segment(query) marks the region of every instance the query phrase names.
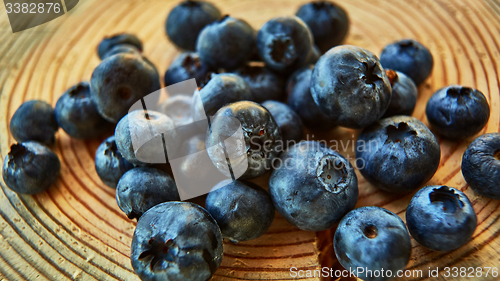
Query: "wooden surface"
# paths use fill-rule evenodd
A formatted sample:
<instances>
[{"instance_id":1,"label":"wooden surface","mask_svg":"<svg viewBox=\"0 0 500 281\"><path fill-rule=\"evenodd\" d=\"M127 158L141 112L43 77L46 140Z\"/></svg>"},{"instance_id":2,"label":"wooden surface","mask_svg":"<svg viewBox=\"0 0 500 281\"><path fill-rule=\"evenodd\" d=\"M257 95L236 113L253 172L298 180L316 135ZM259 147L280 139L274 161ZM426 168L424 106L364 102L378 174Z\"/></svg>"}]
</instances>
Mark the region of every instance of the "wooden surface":
<instances>
[{"instance_id":1,"label":"wooden surface","mask_svg":"<svg viewBox=\"0 0 500 281\"><path fill-rule=\"evenodd\" d=\"M60 129L54 149L62 161L62 173L56 184L46 192L35 196L19 196L12 192L1 181L0 204L0 280L138 280L131 267L129 257L131 239L135 224L126 218L116 205L113 189L106 187L99 179L94 169L94 153L101 140L85 142L71 139ZM42 99L54 105L61 94L70 86L82 80L88 80L99 61L95 53L96 46L105 35L126 31L136 33L145 44L145 55L152 60L162 74L178 52L166 38L163 25L169 11L177 2L155 0L143 1L82 0L70 13L44 25L15 34L11 32L4 7L0 7L0 90L0 155L4 158L14 140L8 132L8 122L19 105L25 100ZM427 0L421 1L337 0L347 11L351 20L351 28L346 43L361 46L379 54L383 46L395 40L407 37L415 38L431 49L435 62L432 76L419 89L419 97L414 116L426 122L424 111L426 101L435 90L448 84L460 84L477 88L485 94L491 106L491 118L482 133L499 131L500 4L492 0ZM322 265L339 269L330 243L333 230L320 233L299 231L278 216L270 231L259 239L235 245L225 244L223 263L213 279L218 280L290 279L289 268L318 269ZM460 143L441 140L441 166L429 184L445 184L462 189L471 200L478 217L478 226L470 242L457 250L445 253L428 251L412 240L413 250L408 269L422 269L425 277L429 268L452 266L500 266L500 201L486 199L474 194L465 182L460 171L461 156L472 138ZM212 1L225 13L246 20L257 29L274 15L292 15L303 1L247 1ZM375 190L358 174L360 193L358 206L375 205L387 208L404 218L405 209L411 197L398 198ZM338 129L329 134L316 134L309 139L342 140L347 149L339 147L340 153L354 158L353 142L357 135L357 131ZM489 278L474 278L469 280L495 280L490 274ZM413 281L422 278L406 278Z\"/></svg>"}]
</instances>

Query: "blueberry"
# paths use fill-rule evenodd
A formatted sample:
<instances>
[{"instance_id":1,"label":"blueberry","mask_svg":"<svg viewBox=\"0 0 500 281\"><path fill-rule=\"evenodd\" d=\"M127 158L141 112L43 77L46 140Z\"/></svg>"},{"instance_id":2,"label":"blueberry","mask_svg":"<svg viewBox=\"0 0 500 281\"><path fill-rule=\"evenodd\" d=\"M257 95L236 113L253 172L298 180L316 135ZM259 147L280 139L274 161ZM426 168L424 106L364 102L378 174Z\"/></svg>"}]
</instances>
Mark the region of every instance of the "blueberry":
<instances>
[{"instance_id":1,"label":"blueberry","mask_svg":"<svg viewBox=\"0 0 500 281\"><path fill-rule=\"evenodd\" d=\"M433 66L433 57L429 50L424 46L418 42L412 39L402 39L404 40L397 41L386 46L383 50L380 56L380 62L384 68L391 69L404 73L412 79L418 87L431 73Z\"/></svg>"},{"instance_id":2,"label":"blueberry","mask_svg":"<svg viewBox=\"0 0 500 281\"><path fill-rule=\"evenodd\" d=\"M138 219L149 209L161 203L169 201L178 201L180 200L176 185L173 179L166 173L160 170L150 167L136 167L126 172L120 179L116 187L116 198L119 208L125 213L129 219Z\"/></svg>"},{"instance_id":3,"label":"blueberry","mask_svg":"<svg viewBox=\"0 0 500 281\"><path fill-rule=\"evenodd\" d=\"M356 146L357 167L365 178L373 185L388 192L403 193L411 191L425 184L434 174L439 166L440 158L440 147L436 138L424 124L416 118L408 116L394 116L379 121L364 129L359 136Z\"/></svg>"},{"instance_id":4,"label":"blueberry","mask_svg":"<svg viewBox=\"0 0 500 281\"><path fill-rule=\"evenodd\" d=\"M133 45L127 44L121 44L113 47L108 51L106 52L102 58L102 60L103 60L114 55L122 53L135 54L140 54L141 52L138 48Z\"/></svg>"},{"instance_id":5,"label":"blueberry","mask_svg":"<svg viewBox=\"0 0 500 281\"><path fill-rule=\"evenodd\" d=\"M457 189L447 186L430 185L421 189L414 195L409 204L406 213L406 218L408 229L413 238L420 244L427 248L437 251L450 251L458 248L467 243L476 228L477 222L477 218L471 203L465 194Z\"/></svg>"},{"instance_id":6,"label":"blueberry","mask_svg":"<svg viewBox=\"0 0 500 281\"><path fill-rule=\"evenodd\" d=\"M212 4L204 1L194 1L188 0L182 2L172 9L167 18L166 25L166 34L173 43L179 47L186 50L194 51L196 47L196 41L201 30L207 25L217 20L221 17L220 11Z\"/></svg>"},{"instance_id":7,"label":"blueberry","mask_svg":"<svg viewBox=\"0 0 500 281\"><path fill-rule=\"evenodd\" d=\"M280 214L289 222L300 229L308 231L322 231L330 228L341 219L344 215L355 207L358 197L358 189L357 178L353 168L347 159L335 151L315 141L306 141L294 145L281 155L280 160L276 160L274 164L275 168L269 182L269 190L275 207Z\"/></svg>"},{"instance_id":8,"label":"blueberry","mask_svg":"<svg viewBox=\"0 0 500 281\"><path fill-rule=\"evenodd\" d=\"M101 116L110 122L117 123L122 117L126 115L132 105L143 97L160 89L160 84L159 75L155 67L146 59L140 55L126 54L121 53L110 57L102 61L93 72L91 80L91 95Z\"/></svg>"},{"instance_id":9,"label":"blueberry","mask_svg":"<svg viewBox=\"0 0 500 281\"><path fill-rule=\"evenodd\" d=\"M222 68L230 70L242 66L250 57L254 44L254 31L248 23L242 20L226 16L217 21L208 25L200 32L196 45L196 49L202 61L215 68Z\"/></svg>"},{"instance_id":10,"label":"blueberry","mask_svg":"<svg viewBox=\"0 0 500 281\"><path fill-rule=\"evenodd\" d=\"M241 174L241 179L251 179L256 178L264 174L271 169L271 163L276 158L283 148L282 137L278 126L276 122L269 111L260 105L250 101L241 101L230 104L219 109L212 120L210 129L207 134L206 143L210 158L216 167L223 173L227 172L226 152L220 151L221 147L217 144L232 137L236 134L235 129L241 127L244 143L237 142L234 148L227 149L232 152L230 156L233 171L238 170ZM241 124L232 124L234 118Z\"/></svg>"},{"instance_id":11,"label":"blueberry","mask_svg":"<svg viewBox=\"0 0 500 281\"><path fill-rule=\"evenodd\" d=\"M220 230L215 221L206 210L196 204L184 202L168 202L157 205L145 213L138 222L132 241L131 250L131 260L132 266L137 275L144 281L165 280L209 280L221 263L223 254L223 243Z\"/></svg>"},{"instance_id":12,"label":"blueberry","mask_svg":"<svg viewBox=\"0 0 500 281\"><path fill-rule=\"evenodd\" d=\"M394 213L383 208L370 206L355 209L348 213L341 221L335 233L333 244L336 256L341 265L347 269L351 269L356 273L357 277L367 281L374 281L389 280L396 276L397 272L404 269L409 261L412 247L410 237L403 221ZM383 278L380 271L384 271Z\"/></svg>"},{"instance_id":13,"label":"blueberry","mask_svg":"<svg viewBox=\"0 0 500 281\"><path fill-rule=\"evenodd\" d=\"M118 151L115 140L115 136L111 136L101 143L98 148L96 152L95 159L95 168L98 175L103 182L107 185L111 187L116 188L117 183L124 173L133 168L135 166L122 157L121 153Z\"/></svg>"},{"instance_id":14,"label":"blueberry","mask_svg":"<svg viewBox=\"0 0 500 281\"><path fill-rule=\"evenodd\" d=\"M43 192L55 183L60 173L61 165L58 156L48 148L42 144L34 141L29 141L21 143L13 144L4 160L3 169L3 179L5 183L9 188L17 193L26 194L35 194Z\"/></svg>"},{"instance_id":15,"label":"blueberry","mask_svg":"<svg viewBox=\"0 0 500 281\"><path fill-rule=\"evenodd\" d=\"M472 189L477 193L483 196L494 199L500 200L500 188L498 184L500 181L500 133L490 133L481 136L474 140L468 147L463 155L461 167L463 176Z\"/></svg>"},{"instance_id":16,"label":"blueberry","mask_svg":"<svg viewBox=\"0 0 500 281\"><path fill-rule=\"evenodd\" d=\"M313 35L314 41L321 51L323 53L329 50L329 49L342 43L342 42L346 36L349 29L349 20L345 10L333 2L323 1L315 1L302 5L295 15L300 18L308 25Z\"/></svg>"},{"instance_id":17,"label":"blueberry","mask_svg":"<svg viewBox=\"0 0 500 281\"><path fill-rule=\"evenodd\" d=\"M411 116L415 107L418 94L417 88L415 84L412 79L405 75L404 73L388 69L386 72L392 87L392 94L391 101L387 109L382 118L398 115L406 115Z\"/></svg>"},{"instance_id":18,"label":"blueberry","mask_svg":"<svg viewBox=\"0 0 500 281\"><path fill-rule=\"evenodd\" d=\"M177 128L178 127L192 123L191 111L190 110L192 101L192 97L187 95L179 94L166 99L160 106L159 111L171 118Z\"/></svg>"},{"instance_id":19,"label":"blueberry","mask_svg":"<svg viewBox=\"0 0 500 281\"><path fill-rule=\"evenodd\" d=\"M143 48L142 43L135 35L127 33L118 34L104 38L100 43L97 50L99 58L104 60L104 58L110 50L119 45L131 45L135 47L139 51L137 52L142 52Z\"/></svg>"},{"instance_id":20,"label":"blueberry","mask_svg":"<svg viewBox=\"0 0 500 281\"><path fill-rule=\"evenodd\" d=\"M166 159L163 151L164 143L175 141L177 137L173 121L167 116L159 112L148 110L147 112L142 110L135 110L126 115L117 125L115 131L115 139L118 150L126 160L135 165L144 165L150 163L165 163Z\"/></svg>"},{"instance_id":21,"label":"blueberry","mask_svg":"<svg viewBox=\"0 0 500 281\"><path fill-rule=\"evenodd\" d=\"M303 138L304 134L304 130L303 126L302 121L298 115L290 107L280 101L269 100L261 104L271 113L271 114L279 127L282 135L282 140L287 148L289 141L292 145L298 142Z\"/></svg>"},{"instance_id":22,"label":"blueberry","mask_svg":"<svg viewBox=\"0 0 500 281\"><path fill-rule=\"evenodd\" d=\"M314 64L318 61L322 54L318 47L315 44L311 49L305 61L302 66L306 66L310 64Z\"/></svg>"},{"instance_id":23,"label":"blueberry","mask_svg":"<svg viewBox=\"0 0 500 281\"><path fill-rule=\"evenodd\" d=\"M101 136L114 128L114 124L107 121L100 116L90 94L90 84L87 82L80 82L66 91L57 101L54 112L58 124L66 133L72 137L80 139L93 139Z\"/></svg>"},{"instance_id":24,"label":"blueberry","mask_svg":"<svg viewBox=\"0 0 500 281\"><path fill-rule=\"evenodd\" d=\"M36 141L49 146L53 145L55 142L55 134L58 130L58 126L53 109L48 103L38 100L32 100L23 103L16 111L12 117L10 123L10 131L17 142Z\"/></svg>"},{"instance_id":25,"label":"blueberry","mask_svg":"<svg viewBox=\"0 0 500 281\"><path fill-rule=\"evenodd\" d=\"M433 131L444 137L451 139L462 139L470 137L478 133L487 124L490 114L490 109L487 101L484 95L479 90L456 85L445 87L435 92L427 102L426 111L426 115Z\"/></svg>"},{"instance_id":26,"label":"blueberry","mask_svg":"<svg viewBox=\"0 0 500 281\"><path fill-rule=\"evenodd\" d=\"M265 63L267 67L275 71L286 73L290 73L304 64L307 60L313 46L313 40L312 35L308 27L299 17L292 16L286 17L278 17L266 22L258 32L257 37L257 46L260 56Z\"/></svg>"},{"instance_id":27,"label":"blueberry","mask_svg":"<svg viewBox=\"0 0 500 281\"><path fill-rule=\"evenodd\" d=\"M227 180L218 184L207 196L205 205L207 210L215 219L221 230L223 237L227 238L236 243L240 241L245 241L255 239L261 236L268 230L272 223L274 218L275 212L270 196L264 189L250 182L244 182Z\"/></svg>"},{"instance_id":28,"label":"blueberry","mask_svg":"<svg viewBox=\"0 0 500 281\"><path fill-rule=\"evenodd\" d=\"M287 83L288 100L287 103L290 108L296 112L307 127L320 130L328 131L336 127L336 123L319 109L311 95L310 88L310 84L313 66L305 67L298 70L290 77Z\"/></svg>"},{"instance_id":29,"label":"blueberry","mask_svg":"<svg viewBox=\"0 0 500 281\"><path fill-rule=\"evenodd\" d=\"M391 88L389 80L378 59L374 54L360 47L346 45L333 48L322 56L316 64L311 77L311 95L322 112L331 117L332 121L340 126L357 129L362 128L378 120L385 112L389 105L391 98Z\"/></svg>"},{"instance_id":30,"label":"blueberry","mask_svg":"<svg viewBox=\"0 0 500 281\"><path fill-rule=\"evenodd\" d=\"M247 82L250 87L252 94L252 96L255 102L262 102L268 100L284 100L284 81L282 77L274 73L262 65L258 65L246 64L246 65L236 70L235 73L243 78Z\"/></svg>"},{"instance_id":31,"label":"blueberry","mask_svg":"<svg viewBox=\"0 0 500 281\"><path fill-rule=\"evenodd\" d=\"M170 65L167 70L164 77L165 86L167 86L181 82L192 78L196 79L198 86L202 83L211 69L207 64L200 60L199 54L192 52L184 52L177 56L174 60Z\"/></svg>"}]
</instances>

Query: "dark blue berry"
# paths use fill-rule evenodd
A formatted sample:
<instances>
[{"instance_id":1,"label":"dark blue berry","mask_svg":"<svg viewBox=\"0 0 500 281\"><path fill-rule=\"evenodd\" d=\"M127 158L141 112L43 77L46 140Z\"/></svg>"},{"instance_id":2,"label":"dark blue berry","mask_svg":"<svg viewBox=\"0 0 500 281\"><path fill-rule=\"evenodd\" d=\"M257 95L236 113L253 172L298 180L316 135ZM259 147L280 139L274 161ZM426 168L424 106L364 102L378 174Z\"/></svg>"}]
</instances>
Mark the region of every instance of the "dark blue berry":
<instances>
[{"instance_id":1,"label":"dark blue berry","mask_svg":"<svg viewBox=\"0 0 500 281\"><path fill-rule=\"evenodd\" d=\"M104 59L108 52L115 47L121 45L130 45L135 47L139 51L137 52L142 52L143 48L142 43L135 35L127 33L120 33L122 34L117 34L109 37L105 37L100 43L97 50L100 59Z\"/></svg>"},{"instance_id":2,"label":"dark blue berry","mask_svg":"<svg viewBox=\"0 0 500 281\"><path fill-rule=\"evenodd\" d=\"M43 101L37 100L32 100L23 103L15 112L10 122L10 131L17 142L36 141L49 146L53 145L55 142L55 134L58 130L58 126L52 106Z\"/></svg>"},{"instance_id":3,"label":"dark blue berry","mask_svg":"<svg viewBox=\"0 0 500 281\"><path fill-rule=\"evenodd\" d=\"M261 104L271 113L271 114L279 127L281 132L284 146L288 148L288 143L295 144L303 138L304 134L304 130L303 126L302 121L298 115L290 107L280 101L269 100Z\"/></svg>"},{"instance_id":4,"label":"dark blue berry","mask_svg":"<svg viewBox=\"0 0 500 281\"><path fill-rule=\"evenodd\" d=\"M413 80L401 72L390 70L386 70L386 73L390 81L392 89L392 94L391 101L387 109L382 118L398 115L406 115L411 116L415 107L418 94L417 88Z\"/></svg>"},{"instance_id":5,"label":"dark blue berry","mask_svg":"<svg viewBox=\"0 0 500 281\"><path fill-rule=\"evenodd\" d=\"M200 85L205 79L210 70L207 64L201 61L199 55L193 52L184 52L177 56L174 60L170 65L167 70L164 77L165 86L167 86L181 82L190 79L196 79L197 84Z\"/></svg>"},{"instance_id":6,"label":"dark blue berry","mask_svg":"<svg viewBox=\"0 0 500 281\"><path fill-rule=\"evenodd\" d=\"M140 54L141 52L136 46L128 44L121 44L113 47L108 51L106 52L102 58L102 60L103 60L114 55L122 53L135 54Z\"/></svg>"},{"instance_id":7,"label":"dark blue berry","mask_svg":"<svg viewBox=\"0 0 500 281\"><path fill-rule=\"evenodd\" d=\"M274 73L262 65L254 65L248 64L236 70L235 73L243 78L248 84L252 92L252 96L255 102L262 102L268 100L284 100L284 81L282 77Z\"/></svg>"},{"instance_id":8,"label":"dark blue berry","mask_svg":"<svg viewBox=\"0 0 500 281\"><path fill-rule=\"evenodd\" d=\"M116 188L117 183L124 173L133 168L135 166L129 162L124 158L123 158L116 145L115 138L113 135L101 143L96 152L95 159L95 165L96 171L101 180L107 185L111 187Z\"/></svg>"}]
</instances>

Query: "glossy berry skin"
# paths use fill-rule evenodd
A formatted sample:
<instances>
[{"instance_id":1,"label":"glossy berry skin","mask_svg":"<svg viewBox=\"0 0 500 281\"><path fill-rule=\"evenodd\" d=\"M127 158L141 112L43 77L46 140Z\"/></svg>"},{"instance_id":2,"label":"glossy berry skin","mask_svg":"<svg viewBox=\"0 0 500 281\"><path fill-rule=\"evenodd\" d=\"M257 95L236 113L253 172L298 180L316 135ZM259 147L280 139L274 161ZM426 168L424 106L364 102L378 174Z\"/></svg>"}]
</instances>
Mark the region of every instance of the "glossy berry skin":
<instances>
[{"instance_id":1,"label":"glossy berry skin","mask_svg":"<svg viewBox=\"0 0 500 281\"><path fill-rule=\"evenodd\" d=\"M271 114L279 127L281 132L284 146L287 147L289 141L291 145L297 143L303 138L304 134L304 130L303 126L302 121L298 115L290 107L280 101L269 100L261 104L271 113Z\"/></svg>"},{"instance_id":2,"label":"glossy berry skin","mask_svg":"<svg viewBox=\"0 0 500 281\"><path fill-rule=\"evenodd\" d=\"M197 84L200 85L205 79L207 75L211 69L207 64L200 60L199 54L192 52L184 52L177 56L174 60L170 65L167 70L164 77L165 86L167 86L181 82L192 78L196 79Z\"/></svg>"},{"instance_id":3,"label":"glossy berry skin","mask_svg":"<svg viewBox=\"0 0 500 281\"><path fill-rule=\"evenodd\" d=\"M248 166L242 172L240 179L252 179L261 176L271 169L271 163L276 158L283 148L282 138L279 127L269 111L260 105L250 101L239 101L223 107L217 111L211 124L210 130L207 134L206 141L207 148L211 148L220 143L220 140L227 140L235 134L235 128L229 124L234 117L240 123L244 140L244 144L237 144L237 148L228 150L233 152L231 156L236 154L237 161L245 161L241 157L246 154ZM224 152L217 149L208 149L208 153L210 158L214 164L222 173L226 173L226 156ZM233 172L239 168L233 166Z\"/></svg>"},{"instance_id":4,"label":"glossy berry skin","mask_svg":"<svg viewBox=\"0 0 500 281\"><path fill-rule=\"evenodd\" d=\"M201 30L206 26L220 19L221 15L220 11L211 3L203 1L192 1L188 0L182 2L172 9L167 18L166 25L166 33L170 40L180 48L185 50L194 51L196 47L196 41Z\"/></svg>"},{"instance_id":5,"label":"glossy berry skin","mask_svg":"<svg viewBox=\"0 0 500 281\"><path fill-rule=\"evenodd\" d=\"M427 102L426 111L426 115L433 131L442 136L454 140L468 138L480 132L483 127L487 124L490 114L490 110L489 105L484 95L478 90L457 85L453 85L441 89L435 92Z\"/></svg>"},{"instance_id":6,"label":"glossy berry skin","mask_svg":"<svg viewBox=\"0 0 500 281\"><path fill-rule=\"evenodd\" d=\"M344 9L332 2L326 1L315 1L302 5L296 13L296 16L302 19L309 27L313 35L314 43L318 46L322 53L326 52L331 48L341 44L348 32L349 28L349 20L347 14Z\"/></svg>"},{"instance_id":7,"label":"glossy berry skin","mask_svg":"<svg viewBox=\"0 0 500 281\"><path fill-rule=\"evenodd\" d=\"M139 219L148 210L154 206L164 202L180 200L176 185L171 176L161 170L149 167L136 167L126 172L120 179L116 188L116 198L119 208L125 213L129 219Z\"/></svg>"},{"instance_id":8,"label":"glossy berry skin","mask_svg":"<svg viewBox=\"0 0 500 281\"><path fill-rule=\"evenodd\" d=\"M129 44L121 44L113 47L103 55L102 60L103 60L114 55L122 53L135 54L141 54L141 52L136 46Z\"/></svg>"},{"instance_id":9,"label":"glossy berry skin","mask_svg":"<svg viewBox=\"0 0 500 281\"><path fill-rule=\"evenodd\" d=\"M142 42L135 35L127 33L120 33L122 34L117 34L109 37L105 37L100 43L97 49L98 55L101 60L107 55L107 53L115 47L121 45L129 45L133 46L137 49L139 53L143 50Z\"/></svg>"},{"instance_id":10,"label":"glossy berry skin","mask_svg":"<svg viewBox=\"0 0 500 281\"><path fill-rule=\"evenodd\" d=\"M417 86L421 84L431 73L433 66L433 59L432 55L428 49L420 43L412 39L402 39L404 40L397 41L386 46L383 50L380 56L380 62L384 68L391 69L405 73L408 76L414 81Z\"/></svg>"},{"instance_id":11,"label":"glossy berry skin","mask_svg":"<svg viewBox=\"0 0 500 281\"><path fill-rule=\"evenodd\" d=\"M435 174L440 162L440 147L436 138L424 124L416 118L408 116L395 116L380 120L362 131L357 140L356 149L357 166L364 177L373 185L385 191L396 193L406 193L422 186Z\"/></svg>"},{"instance_id":12,"label":"glossy berry skin","mask_svg":"<svg viewBox=\"0 0 500 281\"><path fill-rule=\"evenodd\" d=\"M95 168L98 175L103 182L107 185L111 187L115 188L122 175L135 166L129 162L124 158L123 158L116 145L115 138L113 135L101 143L96 152L95 159Z\"/></svg>"},{"instance_id":13,"label":"glossy berry skin","mask_svg":"<svg viewBox=\"0 0 500 281\"><path fill-rule=\"evenodd\" d=\"M488 133L477 138L470 144L463 155L461 167L463 176L472 189L477 193L488 198L500 200L500 188L498 184L500 181L500 133Z\"/></svg>"},{"instance_id":14,"label":"glossy berry skin","mask_svg":"<svg viewBox=\"0 0 500 281\"><path fill-rule=\"evenodd\" d=\"M261 65L254 65L246 64L246 65L236 70L234 73L242 77L248 84L250 88L252 93L253 101L258 102L262 102L268 100L284 100L284 81L282 77L274 73L265 67Z\"/></svg>"},{"instance_id":15,"label":"glossy berry skin","mask_svg":"<svg viewBox=\"0 0 500 281\"><path fill-rule=\"evenodd\" d=\"M414 195L409 204L406 213L406 220L409 232L418 243L429 249L436 251L449 251L457 249L467 243L470 239L477 225L477 218L471 203L465 194L459 190L448 186L430 185L421 189Z\"/></svg>"},{"instance_id":16,"label":"glossy berry skin","mask_svg":"<svg viewBox=\"0 0 500 281\"><path fill-rule=\"evenodd\" d=\"M223 244L221 232L215 221L205 209L193 203L183 202L167 202L155 206L145 213L138 222L132 241L131 250L131 263L136 274L144 281L176 280L209 280L221 263L223 254Z\"/></svg>"},{"instance_id":17,"label":"glossy berry skin","mask_svg":"<svg viewBox=\"0 0 500 281\"><path fill-rule=\"evenodd\" d=\"M305 125L309 128L324 131L330 130L336 127L336 122L332 122L332 119L322 112L316 104L310 92L310 84L312 72L313 71L312 66L302 68L296 71L289 79L287 83L288 100L287 101L288 106L298 114Z\"/></svg>"},{"instance_id":18,"label":"glossy berry skin","mask_svg":"<svg viewBox=\"0 0 500 281\"><path fill-rule=\"evenodd\" d=\"M114 128L114 125L101 117L98 112L96 106L91 97L90 92L90 84L87 82L80 82L66 91L57 101L54 112L58 124L66 133L72 137L80 139L93 139L101 136Z\"/></svg>"},{"instance_id":19,"label":"glossy berry skin","mask_svg":"<svg viewBox=\"0 0 500 281\"><path fill-rule=\"evenodd\" d=\"M54 145L55 141L55 134L58 130L58 126L52 106L43 101L37 100L32 100L23 103L16 111L12 117L10 123L10 131L17 142L36 141L49 146Z\"/></svg>"},{"instance_id":20,"label":"glossy berry skin","mask_svg":"<svg viewBox=\"0 0 500 281\"><path fill-rule=\"evenodd\" d=\"M401 72L390 70L385 70L391 84L392 90L392 97L389 106L384 114L382 118L399 115L406 115L411 116L415 107L417 99L418 93L417 88L413 80Z\"/></svg>"},{"instance_id":21,"label":"glossy berry skin","mask_svg":"<svg viewBox=\"0 0 500 281\"><path fill-rule=\"evenodd\" d=\"M308 27L299 17L292 16L280 17L274 18L264 24L257 34L257 48L260 56L265 63L267 67L275 71L285 73L290 73L302 66L306 61L310 52L313 47L313 40L312 35Z\"/></svg>"},{"instance_id":22,"label":"glossy berry skin","mask_svg":"<svg viewBox=\"0 0 500 281\"><path fill-rule=\"evenodd\" d=\"M60 173L61 165L58 156L48 148L42 144L34 141L29 141L21 143L13 144L4 160L2 175L5 183L10 189L17 193L24 194L35 194L43 192L55 183Z\"/></svg>"},{"instance_id":23,"label":"glossy berry skin","mask_svg":"<svg viewBox=\"0 0 500 281\"><path fill-rule=\"evenodd\" d=\"M196 45L196 49L202 61L215 68L222 68L227 70L231 70L242 66L250 57L254 44L254 30L246 21L226 16L219 20L208 25L200 32Z\"/></svg>"},{"instance_id":24,"label":"glossy berry skin","mask_svg":"<svg viewBox=\"0 0 500 281\"><path fill-rule=\"evenodd\" d=\"M311 94L321 111L330 117L332 121L341 126L356 129L363 128L380 119L388 107L391 99L391 88L389 80L377 57L369 51L359 47L346 45L333 48L322 56L316 64L311 77Z\"/></svg>"},{"instance_id":25,"label":"glossy berry skin","mask_svg":"<svg viewBox=\"0 0 500 281\"><path fill-rule=\"evenodd\" d=\"M315 141L306 141L296 144L281 154L280 160L276 160L274 164L275 169L272 174L269 183L269 190L276 210L291 224L303 230L310 231L321 231L331 228L347 213L355 207L358 197L358 189L357 178L353 168L347 159L335 151Z\"/></svg>"},{"instance_id":26,"label":"glossy berry skin","mask_svg":"<svg viewBox=\"0 0 500 281\"><path fill-rule=\"evenodd\" d=\"M409 261L412 247L410 237L403 221L397 215L390 211L379 207L370 206L357 208L348 213L340 222L334 236L333 245L338 260L344 268L353 270L357 275L357 277L367 281L379 281L392 279L396 274L398 270L403 270ZM387 275L378 274L378 278L368 272L370 269L372 273L377 270L380 274L381 268L384 272L392 271L392 278ZM364 273L356 269L363 268Z\"/></svg>"},{"instance_id":27,"label":"glossy berry skin","mask_svg":"<svg viewBox=\"0 0 500 281\"><path fill-rule=\"evenodd\" d=\"M272 223L274 218L275 212L270 196L264 189L250 182L246 182L226 180L215 186L211 192L207 195L205 206L207 210L217 222L221 230L223 237L229 239L233 242L245 241L255 239L261 236L268 230Z\"/></svg>"},{"instance_id":28,"label":"glossy berry skin","mask_svg":"<svg viewBox=\"0 0 500 281\"><path fill-rule=\"evenodd\" d=\"M91 82L91 96L101 116L110 122L117 123L122 117L126 115L132 105L141 98L160 89L160 84L159 75L155 67L146 59L140 55L120 53L104 60L97 66L92 75Z\"/></svg>"}]
</instances>

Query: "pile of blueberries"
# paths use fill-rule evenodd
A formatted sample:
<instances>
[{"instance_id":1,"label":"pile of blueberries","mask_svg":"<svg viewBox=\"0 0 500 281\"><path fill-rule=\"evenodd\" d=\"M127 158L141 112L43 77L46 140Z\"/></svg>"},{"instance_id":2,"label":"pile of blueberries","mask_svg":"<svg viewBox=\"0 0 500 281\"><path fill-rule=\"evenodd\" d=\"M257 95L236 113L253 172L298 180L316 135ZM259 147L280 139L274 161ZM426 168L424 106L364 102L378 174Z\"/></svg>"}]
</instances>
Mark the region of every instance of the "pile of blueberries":
<instances>
[{"instance_id":1,"label":"pile of blueberries","mask_svg":"<svg viewBox=\"0 0 500 281\"><path fill-rule=\"evenodd\" d=\"M169 13L166 23L166 33L171 42L184 51L172 63L164 75L165 87L194 77L199 87L192 97L178 96L167 99L159 111L129 110L137 101L161 88L160 76L155 66L142 53L143 45L135 35L124 33L103 39L97 50L102 61L95 69L89 82L81 82L67 90L58 100L54 109L44 101L34 100L23 103L11 118L10 130L16 141L4 161L3 178L9 189L22 194L36 194L44 191L57 181L61 166L58 156L51 151L59 126L71 137L82 139L104 138L114 131L97 149L95 163L97 173L105 184L116 189L116 201L128 218L138 220L131 248L131 260L134 270L142 280L208 280L222 263L224 237L235 243L260 237L270 228L276 210L291 224L305 231L322 231L337 226L333 243L336 256L343 267L398 271L406 266L411 254L410 234L418 242L431 250L450 251L467 243L476 228L477 218L470 201L463 192L452 187L435 185L423 187L435 173L440 163L440 147L435 134L452 141L463 140L478 134L489 120L489 103L479 90L456 85L448 86L437 91L427 102L426 114L431 130L411 115L418 97L417 87L431 74L434 59L427 48L411 39L400 40L385 47L379 58L371 52L357 46L341 45L348 32L349 20L345 10L330 1L316 1L302 5L295 15L273 18L256 31L244 20L222 15L217 7L207 2L187 0L179 4ZM176 184L168 170L139 161L132 139L135 133L152 129L175 134L161 139L165 143L176 137L175 128L200 119L200 115L235 117L241 124L245 142L241 145L249 165L239 179L220 182L209 192L203 205L181 201ZM481 135L472 142L463 155L462 174L476 194L500 200L500 132ZM388 193L409 194L417 190L406 211L406 224L394 213L376 206L355 208L358 197L358 181L353 164L372 185ZM327 132L338 126L361 130L356 145L356 162L352 163L338 152L317 141L303 141L305 130ZM214 119L206 135L192 135L179 149L188 155L197 149L214 146L223 138L231 135L222 119ZM186 172L203 178L203 170L196 158L187 157L183 165ZM249 180L260 177L270 171L269 192ZM139 153L150 156L159 153L146 148ZM388 278L359 275L366 280L383 280Z\"/></svg>"}]
</instances>

